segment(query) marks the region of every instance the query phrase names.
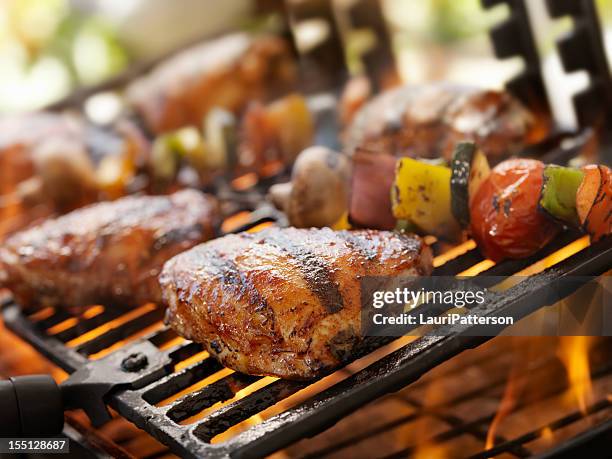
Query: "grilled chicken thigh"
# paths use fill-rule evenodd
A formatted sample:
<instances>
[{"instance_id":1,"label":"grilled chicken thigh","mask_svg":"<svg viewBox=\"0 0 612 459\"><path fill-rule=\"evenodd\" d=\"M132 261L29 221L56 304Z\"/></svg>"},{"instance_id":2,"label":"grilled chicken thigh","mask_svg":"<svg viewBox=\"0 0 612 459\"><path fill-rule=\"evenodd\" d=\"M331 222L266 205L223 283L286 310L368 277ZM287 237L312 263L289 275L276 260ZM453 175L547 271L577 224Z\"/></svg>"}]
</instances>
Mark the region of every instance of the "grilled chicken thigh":
<instances>
[{"instance_id":1,"label":"grilled chicken thigh","mask_svg":"<svg viewBox=\"0 0 612 459\"><path fill-rule=\"evenodd\" d=\"M336 232L329 229L285 229L273 228L257 233L244 233L226 236L200 245L171 259L165 264L160 277L163 298L168 306L166 321L183 337L204 344L210 353L228 367L246 373L272 375L290 379L310 379L344 362L361 341L361 279L366 276L427 275L431 270L432 258L430 250L419 237L395 233L369 230Z\"/></svg>"},{"instance_id":2,"label":"grilled chicken thigh","mask_svg":"<svg viewBox=\"0 0 612 459\"><path fill-rule=\"evenodd\" d=\"M282 38L271 36L252 37L247 34L236 33L193 47L163 62L147 76L138 80L130 85L127 92L128 103L137 111L151 130L158 133L189 125L200 126L206 113L215 106L234 111L242 110L252 100L265 99L292 86L295 80L296 72L295 64L288 45Z\"/></svg>"},{"instance_id":3,"label":"grilled chicken thigh","mask_svg":"<svg viewBox=\"0 0 612 459\"><path fill-rule=\"evenodd\" d=\"M67 307L75 310L91 304L114 304L124 306L133 306L161 300L157 277L164 262L176 254L213 237L219 219L216 199L194 190L184 190L169 196L126 197L113 202L98 203L72 212L10 237L0 248L0 279L4 277L4 285L12 291L17 301L24 307L51 306Z\"/></svg>"},{"instance_id":4,"label":"grilled chicken thigh","mask_svg":"<svg viewBox=\"0 0 612 459\"><path fill-rule=\"evenodd\" d=\"M472 140L478 143L491 162L495 163L520 150L526 145L539 141L548 132L548 121L542 116L536 117L509 93L447 84L432 84L424 86L404 86L384 92L365 105L357 113L344 134L348 152L353 152L359 148L393 155L430 158L443 157L449 160L457 141Z\"/></svg>"}]
</instances>

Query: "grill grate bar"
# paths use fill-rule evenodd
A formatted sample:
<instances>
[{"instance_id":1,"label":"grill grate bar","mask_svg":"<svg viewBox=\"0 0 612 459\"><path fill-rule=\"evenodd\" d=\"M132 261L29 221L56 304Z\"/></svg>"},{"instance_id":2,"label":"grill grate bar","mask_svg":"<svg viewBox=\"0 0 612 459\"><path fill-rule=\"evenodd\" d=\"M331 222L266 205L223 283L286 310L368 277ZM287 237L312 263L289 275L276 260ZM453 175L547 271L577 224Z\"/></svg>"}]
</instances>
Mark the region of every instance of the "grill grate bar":
<instances>
[{"instance_id":1,"label":"grill grate bar","mask_svg":"<svg viewBox=\"0 0 612 459\"><path fill-rule=\"evenodd\" d=\"M536 263L545 257L559 250L578 239L581 235L577 232L568 230L547 245L535 255L526 258L511 260L507 260L502 263L498 263L478 274L479 277L488 276L492 277L509 276L514 274ZM451 276L463 271L485 260L475 247L459 257L453 259L434 269L433 275L438 276ZM478 283L484 287L491 287L492 285L483 280ZM496 282L493 278L490 282Z\"/></svg>"},{"instance_id":2,"label":"grill grate bar","mask_svg":"<svg viewBox=\"0 0 612 459\"><path fill-rule=\"evenodd\" d=\"M155 346L159 347L175 338L179 337L178 336L175 331L168 326L164 326L153 333L149 338L145 338L152 342Z\"/></svg>"},{"instance_id":3,"label":"grill grate bar","mask_svg":"<svg viewBox=\"0 0 612 459\"><path fill-rule=\"evenodd\" d=\"M217 435L222 433L234 425L246 420L260 412L295 393L309 385L308 383L298 383L287 381L277 380L264 388L250 394L246 397L242 399L227 405L212 413L202 422L195 429L194 434L203 440L209 442Z\"/></svg>"},{"instance_id":4,"label":"grill grate bar","mask_svg":"<svg viewBox=\"0 0 612 459\"><path fill-rule=\"evenodd\" d=\"M57 339L65 343L74 339L118 317L126 312L115 308L107 309L103 312L88 319L82 320L84 319L79 320L74 326L53 335Z\"/></svg>"},{"instance_id":5,"label":"grill grate bar","mask_svg":"<svg viewBox=\"0 0 612 459\"><path fill-rule=\"evenodd\" d=\"M73 316L67 312L62 310L55 310L53 314L48 317L35 322L37 327L42 330L46 330L63 322L67 320L72 318Z\"/></svg>"},{"instance_id":6,"label":"grill grate bar","mask_svg":"<svg viewBox=\"0 0 612 459\"><path fill-rule=\"evenodd\" d=\"M469 268L483 261L484 259L478 249L475 248L468 251L464 254L456 258L451 259L442 265L434 269L433 275L442 276L451 276L464 271Z\"/></svg>"},{"instance_id":7,"label":"grill grate bar","mask_svg":"<svg viewBox=\"0 0 612 459\"><path fill-rule=\"evenodd\" d=\"M527 457L532 455L522 444L540 438L542 427L513 440L504 440L494 448L480 453L476 457L482 454L482 459L493 457L501 453L509 453L519 457ZM461 423L455 428L436 435L431 440L437 444L457 437L465 433L470 433L479 432L474 436L480 440L484 440L480 433L494 420L495 412L469 422ZM554 383L546 387L544 391L536 396L526 397L516 404L514 408L515 411L524 408L534 401L543 401L549 398L561 394L568 386L558 378ZM578 411L563 418L567 420L557 426L559 419L548 426L553 430L563 427L584 418L583 414ZM612 372L612 364L607 362L592 373L592 379L598 379ZM607 400L602 400L593 406L597 408L593 413L586 411L589 415L612 406L611 402ZM405 457L415 450L411 447L401 450L385 458L398 457ZM506 377L497 384L479 390L482 394L505 383ZM463 396L444 405L447 407L458 404L465 401ZM399 398L414 406L419 403L401 396ZM436 415L436 410L429 409L420 414ZM533 438L529 437L526 441L517 442L517 440L528 435L537 435ZM530 375L539 370L546 370L543 364L540 368L528 371ZM607 406L598 407L601 402L608 402ZM523 380L528 379L528 375L518 378ZM497 442L504 437L495 437ZM469 396L464 398L470 400Z\"/></svg>"},{"instance_id":8,"label":"grill grate bar","mask_svg":"<svg viewBox=\"0 0 612 459\"><path fill-rule=\"evenodd\" d=\"M501 375L486 384L471 390L451 399L426 407L416 400L401 393L391 396L418 410L418 411L365 432L349 437L342 441L308 454L304 459L312 459L326 456L362 441L414 421L425 415L437 416L446 409L453 408L462 403L479 397L484 397L503 386L507 381L507 375ZM482 433L486 436L486 428L490 423L494 415L463 423L464 431L458 431L457 434L470 433L480 440L484 441ZM518 377L518 384L527 379L536 377L539 372L545 373L550 369L549 365L557 362L549 357L538 360L530 365L522 375ZM562 392L565 388L562 383L563 379L556 379L556 385L548 386L548 392L543 392L542 397L556 395ZM593 380L603 377L612 371L612 365L606 363L603 367L597 369L592 373ZM471 366L480 366L488 360L499 358L497 352L467 364ZM435 379L443 379L457 372L464 371L462 366L438 375ZM431 381L419 380L410 387L415 389ZM606 342L594 349L594 353L601 353L605 348ZM401 450L400 456L404 457L414 450L408 448ZM507 441L500 436L496 436L496 443L501 443ZM516 407L526 406L532 400L525 400ZM435 439L439 445L446 438L439 436ZM458 435L449 435L448 439L454 438ZM603 353L599 360L603 360L605 356Z\"/></svg>"},{"instance_id":9,"label":"grill grate bar","mask_svg":"<svg viewBox=\"0 0 612 459\"><path fill-rule=\"evenodd\" d=\"M480 273L478 277L489 277L510 276L515 274L526 268L535 264L544 258L565 247L579 238L581 235L573 231L566 231L560 235L553 241L547 245L535 255L527 258L511 260L506 260L505 262L497 264ZM499 279L484 279L478 282L482 287L492 287L491 283L499 282Z\"/></svg>"},{"instance_id":10,"label":"grill grate bar","mask_svg":"<svg viewBox=\"0 0 612 459\"><path fill-rule=\"evenodd\" d=\"M541 427L510 441L501 444L475 455L471 456L470 459L487 459L505 452L514 447L540 438L542 430L547 427L554 431L578 421L584 418L583 412L576 411L568 415L558 419L546 426ZM590 416L608 408L612 407L612 402L607 399L603 399L593 404L586 408L586 415Z\"/></svg>"},{"instance_id":11,"label":"grill grate bar","mask_svg":"<svg viewBox=\"0 0 612 459\"><path fill-rule=\"evenodd\" d=\"M96 337L91 340L77 346L76 350L81 354L88 356L95 354L113 345L120 341L125 339L149 326L159 322L163 317L164 312L162 307L156 307L156 308L141 315L136 318L116 327L112 328L106 332Z\"/></svg>"},{"instance_id":12,"label":"grill grate bar","mask_svg":"<svg viewBox=\"0 0 612 459\"><path fill-rule=\"evenodd\" d=\"M603 451L609 450L609 447L612 441L612 418L595 427L589 429L585 432L576 436L547 452L537 456L537 459L573 459L579 457L596 457Z\"/></svg>"},{"instance_id":13,"label":"grill grate bar","mask_svg":"<svg viewBox=\"0 0 612 459\"><path fill-rule=\"evenodd\" d=\"M4 306L2 310L5 325L16 334L22 337L33 346L44 356L63 370L69 373L71 373L87 363L87 358L71 349L68 348L62 343L53 337L49 336L42 332L37 323L30 322L22 313L19 306L13 303Z\"/></svg>"},{"instance_id":14,"label":"grill grate bar","mask_svg":"<svg viewBox=\"0 0 612 459\"><path fill-rule=\"evenodd\" d=\"M411 413L377 427L363 434L353 436L329 446L303 456L302 459L319 459L341 450L354 444L396 428L402 425L419 419L420 415L419 413Z\"/></svg>"},{"instance_id":15,"label":"grill grate bar","mask_svg":"<svg viewBox=\"0 0 612 459\"><path fill-rule=\"evenodd\" d=\"M156 404L188 388L202 379L210 376L224 368L213 358L208 358L186 368L179 372L168 376L159 381L150 389L145 392L143 396L144 400L151 404Z\"/></svg>"},{"instance_id":16,"label":"grill grate bar","mask_svg":"<svg viewBox=\"0 0 612 459\"><path fill-rule=\"evenodd\" d=\"M185 341L177 346L172 348L167 351L173 361L177 362L182 361L194 356L199 353L204 351L204 347L199 343Z\"/></svg>"},{"instance_id":17,"label":"grill grate bar","mask_svg":"<svg viewBox=\"0 0 612 459\"><path fill-rule=\"evenodd\" d=\"M224 402L233 398L241 390L245 389L263 377L249 375L238 373L233 373L204 387L196 392L189 393L179 399L168 406L167 416L175 422L181 422L220 402Z\"/></svg>"}]
</instances>

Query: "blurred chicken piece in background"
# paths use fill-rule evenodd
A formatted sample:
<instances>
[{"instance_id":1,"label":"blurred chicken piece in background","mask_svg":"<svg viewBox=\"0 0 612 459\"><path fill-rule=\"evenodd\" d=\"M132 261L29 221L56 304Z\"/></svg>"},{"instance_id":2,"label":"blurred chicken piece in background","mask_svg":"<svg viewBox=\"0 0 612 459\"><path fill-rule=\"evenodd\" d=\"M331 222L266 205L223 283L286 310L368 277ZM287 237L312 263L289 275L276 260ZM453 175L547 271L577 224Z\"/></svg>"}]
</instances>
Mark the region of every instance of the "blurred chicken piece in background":
<instances>
[{"instance_id":1,"label":"blurred chicken piece in background","mask_svg":"<svg viewBox=\"0 0 612 459\"><path fill-rule=\"evenodd\" d=\"M116 74L135 61L154 58L198 39L243 25L253 4L251 0L202 1L194 0L103 0L0 0L0 100L0 113L35 110L60 99L70 93L76 87L98 83Z\"/></svg>"},{"instance_id":2,"label":"blurred chicken piece in background","mask_svg":"<svg viewBox=\"0 0 612 459\"><path fill-rule=\"evenodd\" d=\"M77 86L99 82L140 60L150 60L199 40L227 31L253 27L257 25L253 17L259 0L76 0L0 0L0 113L37 109L66 95ZM403 82L414 83L443 79L489 87L498 87L521 66L514 58L498 62L492 55L485 31L507 14L507 8L500 6L490 11L483 11L478 0L380 0L391 29L392 40ZM533 21L537 23L540 46L551 59L555 56L553 38L570 25L566 20L551 21L544 12L544 0L533 0L529 5ZM612 54L612 0L595 0L601 15L609 55ZM361 30L355 30L347 40L347 52L349 56L366 41ZM560 69L553 61L552 77L565 92ZM330 0L337 11L359 0ZM286 0L289 5L306 0ZM570 76L579 79L580 71ZM474 81L476 68L478 81Z\"/></svg>"}]
</instances>

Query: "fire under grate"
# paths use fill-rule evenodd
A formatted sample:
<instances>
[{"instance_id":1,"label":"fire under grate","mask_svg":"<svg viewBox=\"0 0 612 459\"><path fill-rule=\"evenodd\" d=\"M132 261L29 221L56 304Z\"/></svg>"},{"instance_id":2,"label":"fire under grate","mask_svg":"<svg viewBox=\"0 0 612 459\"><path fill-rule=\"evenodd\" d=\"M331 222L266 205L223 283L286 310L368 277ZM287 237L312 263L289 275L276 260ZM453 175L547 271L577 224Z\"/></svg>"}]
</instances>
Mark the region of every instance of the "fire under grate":
<instances>
[{"instance_id":1,"label":"fire under grate","mask_svg":"<svg viewBox=\"0 0 612 459\"><path fill-rule=\"evenodd\" d=\"M500 337L474 351L463 354L461 358L443 364L406 389L381 399L340 422L327 432L310 440L299 442L287 449L287 455L304 459L335 457L364 457L363 451L373 451L373 456L382 459L413 457L463 457L478 458L501 457L601 457L612 434L612 366L609 362L611 338L595 339L590 353L593 396L582 413L575 401L566 395L570 390L564 368L555 353L558 339L549 337L533 339ZM518 396L502 426L492 438L494 442L486 447L488 431L503 398L509 376L508 369L517 365L516 346L529 347L538 351L537 357L521 364L521 371L510 375L511 384L523 386L522 395Z\"/></svg>"},{"instance_id":2,"label":"fire under grate","mask_svg":"<svg viewBox=\"0 0 612 459\"><path fill-rule=\"evenodd\" d=\"M343 369L320 381L332 380L332 384L294 406L288 403L292 396L318 383L302 383L238 374L225 369L204 353L200 345L182 340L161 323L163 311L155 305L147 305L127 313L95 306L78 319L62 311L43 311L28 317L21 312L19 306L11 303L2 308L6 325L65 371L72 373L87 365L99 371L118 371L107 367L111 358L130 355L136 350L146 352L150 362L167 362L164 373L159 373L141 387L114 390L104 400L121 415L152 435L182 457L259 457L269 454L305 437L319 433L360 407L384 395L401 389L455 355L488 341L491 337L476 337L458 333L447 336L425 336L402 346L353 374ZM596 276L608 271L612 254L612 240L608 238L599 243L586 247L557 264L524 281L471 312L480 315L512 315L518 319L527 315L544 305L547 297L540 294L554 284L563 289L563 279L572 276ZM536 257L524 260L503 262L481 272L479 276L508 276L562 248L578 237L574 234L565 234ZM479 261L472 249L436 268L435 274L458 274ZM268 409L287 403L287 408L225 441L218 442L228 432ZM366 355L384 343L375 342L364 348L361 355ZM592 410L608 409L610 401L606 399ZM509 443L508 451L520 451L519 445ZM480 424L488 423L488 418L473 426L477 433ZM573 293L566 288L562 295ZM457 433L466 427L459 424Z\"/></svg>"}]
</instances>

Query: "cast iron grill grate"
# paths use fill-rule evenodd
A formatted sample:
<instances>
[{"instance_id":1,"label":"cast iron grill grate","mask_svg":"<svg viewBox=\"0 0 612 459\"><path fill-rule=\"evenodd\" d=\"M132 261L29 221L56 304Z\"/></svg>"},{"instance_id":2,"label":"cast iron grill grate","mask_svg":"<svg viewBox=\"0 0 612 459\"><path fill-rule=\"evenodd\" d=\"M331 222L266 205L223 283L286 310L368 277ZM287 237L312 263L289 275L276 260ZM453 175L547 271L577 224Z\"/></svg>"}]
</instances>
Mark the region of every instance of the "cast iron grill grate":
<instances>
[{"instance_id":1,"label":"cast iron grill grate","mask_svg":"<svg viewBox=\"0 0 612 459\"><path fill-rule=\"evenodd\" d=\"M495 432L493 445L484 446L487 442L487 435L498 410L508 382L507 368L516 368L516 354L510 351L513 343L507 337L497 339L473 352L462 356L460 364L448 361L406 389L382 398L358 413L372 421L361 424L355 414L330 431L308 442L296 443L287 452L290 456L295 453L303 459L334 457L350 457L377 444L376 457L382 459L413 457L464 457L477 458L502 457L600 457L606 443L612 435L612 402L605 395L612 383L612 367L609 361L610 337L597 341L591 349L592 381L596 394L583 413L575 403L562 402L569 388L562 366L556 354L558 338L544 338L537 342L538 354L527 362L522 362L522 371L510 376L515 387L523 387L522 395L516 398L511 415L518 420ZM552 403L555 407L566 404L562 409L546 409ZM531 420L517 428L520 421ZM533 416L534 410L539 410L540 416ZM557 438L553 447L551 438ZM544 450L548 451L542 456L538 455ZM530 344L520 341L522 346Z\"/></svg>"},{"instance_id":2,"label":"cast iron grill grate","mask_svg":"<svg viewBox=\"0 0 612 459\"><path fill-rule=\"evenodd\" d=\"M327 378L345 377L294 406L288 402L287 408L225 441L216 443L217 437L275 405L286 403L291 396L317 383L293 382L239 374L225 369L205 353L200 345L182 340L161 323L163 311L155 305L146 305L126 314L111 308L93 307L81 317L75 317L63 311L47 310L26 317L17 305L11 303L2 308L6 325L65 371L72 373L90 361L99 359L98 365L105 365L104 355L117 350L128 353L130 348L144 341L151 343L172 362L172 372L143 387L133 390L118 390L108 395L106 402L120 414L154 436L181 457L259 457L277 450L302 438L318 433L361 406L383 395L403 388L439 364L467 349L477 346L490 339L457 333L446 336L425 336L402 346L353 374L343 369ZM572 276L597 276L608 270L612 263L612 240L608 238L599 243L586 247L557 264L527 279L471 312L483 315L512 315L520 319L546 304L547 298L543 293L553 283L561 289L560 295L565 296L578 287L574 284L563 290L563 279ZM566 233L536 256L526 260L503 262L482 271L477 276L507 276L535 263L577 239L578 235ZM473 250L469 250L435 269L437 274L458 274L481 260ZM358 358L380 347L383 342L375 342L364 348ZM520 451L520 442L507 444L507 451ZM607 409L608 400L593 406L593 410ZM467 427L458 424L459 431ZM559 423L571 422L572 418Z\"/></svg>"}]
</instances>

